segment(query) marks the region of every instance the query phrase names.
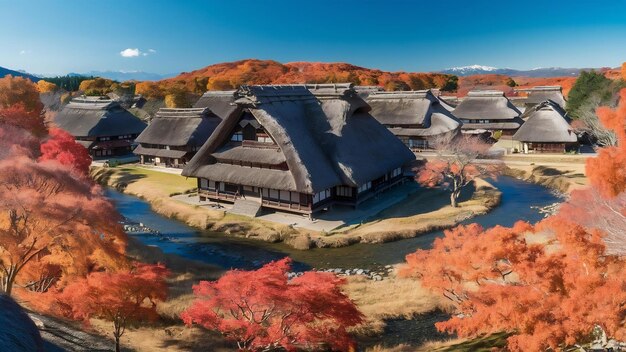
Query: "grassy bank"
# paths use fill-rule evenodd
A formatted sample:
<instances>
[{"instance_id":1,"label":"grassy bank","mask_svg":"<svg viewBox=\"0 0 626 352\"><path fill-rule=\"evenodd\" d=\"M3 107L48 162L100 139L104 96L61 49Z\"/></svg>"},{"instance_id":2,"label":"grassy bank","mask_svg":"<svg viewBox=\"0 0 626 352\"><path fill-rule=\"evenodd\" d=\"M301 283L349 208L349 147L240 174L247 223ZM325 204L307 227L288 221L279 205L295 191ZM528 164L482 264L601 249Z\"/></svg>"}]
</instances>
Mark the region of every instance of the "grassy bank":
<instances>
[{"instance_id":1,"label":"grassy bank","mask_svg":"<svg viewBox=\"0 0 626 352\"><path fill-rule=\"evenodd\" d=\"M506 172L507 175L521 179L553 189L563 194L567 194L576 189L584 188L587 184L587 179L585 173L585 167L588 156L582 155L513 155L504 157L504 162L508 168Z\"/></svg>"},{"instance_id":2,"label":"grassy bank","mask_svg":"<svg viewBox=\"0 0 626 352\"><path fill-rule=\"evenodd\" d=\"M282 224L231 214L204 206L190 204L172 198L173 195L193 192L196 186L195 179L188 179L180 175L151 170L132 165L112 168L92 168L91 175L98 183L141 198L150 203L153 210L164 216L177 219L193 227L271 242L283 242L297 249L342 247L357 243L382 243L417 236L434 230L451 227L461 221L487 212L498 204L500 199L500 192L487 182L477 181L474 188L464 194L457 208L449 206L448 193L440 190L422 189L395 205L383 211L373 220L346 230L328 233L295 228Z\"/></svg>"}]
</instances>

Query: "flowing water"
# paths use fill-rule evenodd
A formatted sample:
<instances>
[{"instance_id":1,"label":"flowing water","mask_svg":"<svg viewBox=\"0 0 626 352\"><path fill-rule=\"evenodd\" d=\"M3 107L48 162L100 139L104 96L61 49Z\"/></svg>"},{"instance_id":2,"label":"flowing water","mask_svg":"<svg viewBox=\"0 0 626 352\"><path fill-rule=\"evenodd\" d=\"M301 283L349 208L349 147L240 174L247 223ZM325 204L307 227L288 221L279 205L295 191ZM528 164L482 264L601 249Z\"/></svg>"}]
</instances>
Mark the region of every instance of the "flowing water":
<instances>
[{"instance_id":1,"label":"flowing water","mask_svg":"<svg viewBox=\"0 0 626 352\"><path fill-rule=\"evenodd\" d=\"M296 270L311 268L373 268L402 262L405 256L419 248L429 248L436 237L442 236L443 231L436 231L413 238L382 244L361 244L340 248L313 249L306 251L295 250L283 244L273 244L255 240L232 237L225 234L198 230L178 221L166 218L151 211L149 204L139 198L123 194L114 190L107 190L107 196L114 201L119 212L124 216L160 232L165 238L148 234L136 235L143 243L160 247L165 253L173 253L188 258L198 260L225 268L235 268L248 269L257 268L267 262L289 256L296 262ZM509 226L519 220L534 222L544 217L536 208L549 205L559 201L558 197L544 187L507 177L502 177L492 183L502 192L501 204L489 213L465 221L464 223L478 223L488 228L497 224Z\"/></svg>"},{"instance_id":2,"label":"flowing water","mask_svg":"<svg viewBox=\"0 0 626 352\"><path fill-rule=\"evenodd\" d=\"M145 226L160 232L163 236L149 234L133 235L146 244L159 247L165 252L179 255L186 258L198 260L225 268L254 269L270 261L289 256L294 260L294 270L298 271L310 268L338 268L351 269L356 268L380 270L382 266L403 262L405 255L419 248L429 248L436 237L442 236L443 231L435 231L415 238L382 244L359 244L347 247L334 249L314 249L306 251L295 250L283 244L272 244L259 241L232 237L222 233L196 230L180 222L163 217L153 212L148 203L136 197L123 194L114 190L108 190L106 195L114 201L119 212L128 219L141 223ZM545 207L561 200L546 188L509 177L502 177L492 182L502 193L501 204L489 213L468 220L463 223L478 223L486 227L497 225L509 226L520 220L535 222L543 218L537 207ZM401 343L416 346L427 340L446 338L434 329L433 323L448 319L447 314L440 312L430 312L410 320L398 319L388 320L384 335L359 341L361 347L379 344L387 346L393 346Z\"/></svg>"}]
</instances>

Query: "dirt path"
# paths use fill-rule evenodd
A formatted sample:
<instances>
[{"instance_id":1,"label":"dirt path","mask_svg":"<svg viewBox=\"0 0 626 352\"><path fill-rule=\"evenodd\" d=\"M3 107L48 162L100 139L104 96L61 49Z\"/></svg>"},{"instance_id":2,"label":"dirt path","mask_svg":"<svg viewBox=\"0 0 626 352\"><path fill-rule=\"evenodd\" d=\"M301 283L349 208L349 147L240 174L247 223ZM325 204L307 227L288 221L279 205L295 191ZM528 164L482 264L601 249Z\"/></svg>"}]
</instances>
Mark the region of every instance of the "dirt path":
<instances>
[{"instance_id":1,"label":"dirt path","mask_svg":"<svg viewBox=\"0 0 626 352\"><path fill-rule=\"evenodd\" d=\"M35 322L40 331L41 335L45 342L45 348L47 352L68 351L110 351L114 349L114 344L113 340L100 335L88 333L80 329L76 323L64 321L35 313L29 311L29 315Z\"/></svg>"}]
</instances>

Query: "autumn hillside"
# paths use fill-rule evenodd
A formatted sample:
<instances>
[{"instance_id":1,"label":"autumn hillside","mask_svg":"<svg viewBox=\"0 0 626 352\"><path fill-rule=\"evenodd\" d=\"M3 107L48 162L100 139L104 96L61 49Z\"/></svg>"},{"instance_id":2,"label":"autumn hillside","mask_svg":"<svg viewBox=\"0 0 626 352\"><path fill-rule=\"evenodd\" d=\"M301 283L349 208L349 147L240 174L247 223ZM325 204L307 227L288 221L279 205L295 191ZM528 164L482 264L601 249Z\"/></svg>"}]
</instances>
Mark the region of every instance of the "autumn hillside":
<instances>
[{"instance_id":1,"label":"autumn hillside","mask_svg":"<svg viewBox=\"0 0 626 352\"><path fill-rule=\"evenodd\" d=\"M390 72L365 68L345 63L324 63L296 62L283 64L272 60L263 60L250 59L212 65L190 72L185 72L173 78L155 82L140 82L137 87L137 92L149 97L157 98L168 94L173 90L182 90L198 94L208 90L223 90L234 89L244 84L282 84L309 83L328 83L349 82L359 85L377 85L389 90L414 90L434 88L451 91L455 90L457 77L449 74L434 73Z\"/></svg>"},{"instance_id":2,"label":"autumn hillside","mask_svg":"<svg viewBox=\"0 0 626 352\"><path fill-rule=\"evenodd\" d=\"M493 74L484 74L482 75L475 75L460 77L458 83L458 88L456 92L456 96L465 96L470 90L479 89L492 89L504 91L509 96L516 96L515 89L528 88L536 86L545 86L558 85L563 87L564 94L567 95L578 77L526 77L516 76L510 77L505 75Z\"/></svg>"}]
</instances>

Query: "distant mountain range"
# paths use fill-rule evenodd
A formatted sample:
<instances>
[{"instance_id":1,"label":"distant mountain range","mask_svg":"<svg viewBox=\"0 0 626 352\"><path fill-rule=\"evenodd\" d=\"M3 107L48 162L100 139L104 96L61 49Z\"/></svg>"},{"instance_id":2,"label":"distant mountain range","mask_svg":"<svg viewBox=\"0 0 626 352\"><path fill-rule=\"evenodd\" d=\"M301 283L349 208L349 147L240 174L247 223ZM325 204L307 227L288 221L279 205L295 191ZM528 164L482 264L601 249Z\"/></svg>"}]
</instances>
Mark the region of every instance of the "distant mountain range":
<instances>
[{"instance_id":1,"label":"distant mountain range","mask_svg":"<svg viewBox=\"0 0 626 352\"><path fill-rule=\"evenodd\" d=\"M3 77L7 75L11 75L15 77L17 76L22 77L29 78L31 81L36 82L40 80L40 78L34 75L27 73L24 71L18 71L9 69L2 67L0 67L0 77Z\"/></svg>"},{"instance_id":2,"label":"distant mountain range","mask_svg":"<svg viewBox=\"0 0 626 352\"><path fill-rule=\"evenodd\" d=\"M575 77L579 75L582 70L591 70L591 68L563 68L559 67L537 68L526 70L520 70L509 68L500 68L478 65L472 65L470 66L454 67L439 71L442 73L453 74L459 76L465 76L489 74L497 74L509 76L540 77Z\"/></svg>"},{"instance_id":3,"label":"distant mountain range","mask_svg":"<svg viewBox=\"0 0 626 352\"><path fill-rule=\"evenodd\" d=\"M140 71L88 71L90 72L78 73L69 73L68 76L87 76L100 77L109 79L117 81L126 81L130 80L145 81L155 81L164 79L176 76L178 74L167 74L165 75Z\"/></svg>"}]
</instances>

